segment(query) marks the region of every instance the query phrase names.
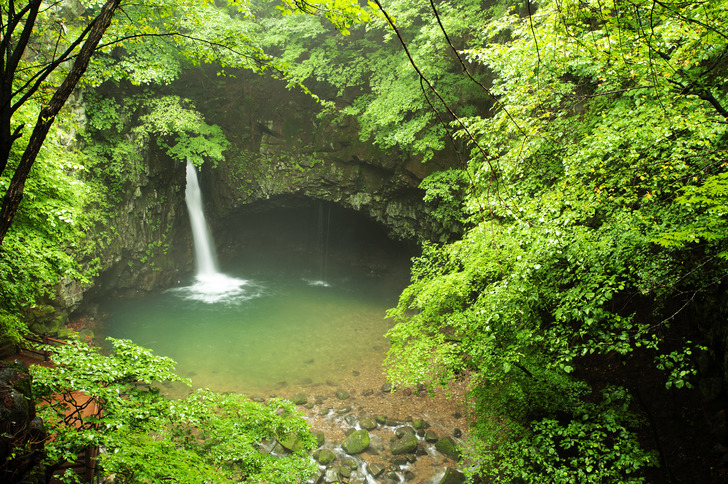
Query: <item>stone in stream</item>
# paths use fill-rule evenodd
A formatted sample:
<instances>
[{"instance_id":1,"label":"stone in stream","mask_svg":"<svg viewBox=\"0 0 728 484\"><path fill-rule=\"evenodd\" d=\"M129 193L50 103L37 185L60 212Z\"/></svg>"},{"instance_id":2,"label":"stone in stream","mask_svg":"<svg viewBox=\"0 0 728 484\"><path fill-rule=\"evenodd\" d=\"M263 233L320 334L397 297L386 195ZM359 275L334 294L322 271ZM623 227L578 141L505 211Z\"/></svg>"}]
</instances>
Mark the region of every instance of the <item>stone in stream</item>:
<instances>
[{"instance_id":1,"label":"stone in stream","mask_svg":"<svg viewBox=\"0 0 728 484\"><path fill-rule=\"evenodd\" d=\"M433 443L438 442L439 438L436 433L433 430L429 429L425 432L425 441L429 443Z\"/></svg>"},{"instance_id":2,"label":"stone in stream","mask_svg":"<svg viewBox=\"0 0 728 484\"><path fill-rule=\"evenodd\" d=\"M369 430L373 430L377 428L377 422L373 419L369 417L362 417L359 421L359 425L364 429Z\"/></svg>"},{"instance_id":3,"label":"stone in stream","mask_svg":"<svg viewBox=\"0 0 728 484\"><path fill-rule=\"evenodd\" d=\"M308 401L307 397L304 393L300 393L295 395L291 398L291 402L295 404L296 405L304 405L309 402Z\"/></svg>"},{"instance_id":4,"label":"stone in stream","mask_svg":"<svg viewBox=\"0 0 728 484\"><path fill-rule=\"evenodd\" d=\"M383 473L385 469L382 465L376 463L372 463L368 465L367 466L367 470L372 477L376 479L377 478Z\"/></svg>"},{"instance_id":5,"label":"stone in stream","mask_svg":"<svg viewBox=\"0 0 728 484\"><path fill-rule=\"evenodd\" d=\"M357 454L363 452L370 445L370 439L368 431L362 429L354 431L343 443L342 448L349 454Z\"/></svg>"},{"instance_id":6,"label":"stone in stream","mask_svg":"<svg viewBox=\"0 0 728 484\"><path fill-rule=\"evenodd\" d=\"M416 452L418 444L417 436L412 432L405 431L393 439L390 445L390 452L394 455L398 455Z\"/></svg>"},{"instance_id":7,"label":"stone in stream","mask_svg":"<svg viewBox=\"0 0 728 484\"><path fill-rule=\"evenodd\" d=\"M457 462L460 460L460 451L457 445L454 440L450 437L446 437L438 440L435 444L435 448L441 453Z\"/></svg>"},{"instance_id":8,"label":"stone in stream","mask_svg":"<svg viewBox=\"0 0 728 484\"><path fill-rule=\"evenodd\" d=\"M424 420L420 419L414 419L412 422L412 427L417 430L423 430L429 428L429 424Z\"/></svg>"},{"instance_id":9,"label":"stone in stream","mask_svg":"<svg viewBox=\"0 0 728 484\"><path fill-rule=\"evenodd\" d=\"M342 389L338 389L335 394L337 398L341 400L345 400L349 398L350 396L348 392Z\"/></svg>"},{"instance_id":10,"label":"stone in stream","mask_svg":"<svg viewBox=\"0 0 728 484\"><path fill-rule=\"evenodd\" d=\"M326 466L333 462L336 458L336 457L333 451L323 448L325 449L318 449L312 454L314 459L320 464Z\"/></svg>"},{"instance_id":11,"label":"stone in stream","mask_svg":"<svg viewBox=\"0 0 728 484\"><path fill-rule=\"evenodd\" d=\"M415 434L416 433L414 429L412 427L408 426L402 426L404 427L400 427L395 430L395 434L398 438L402 438L403 437L405 433Z\"/></svg>"},{"instance_id":12,"label":"stone in stream","mask_svg":"<svg viewBox=\"0 0 728 484\"><path fill-rule=\"evenodd\" d=\"M354 470L356 471L353 471L349 479L349 484L365 484L368 482L366 476L362 473L358 471Z\"/></svg>"},{"instance_id":13,"label":"stone in stream","mask_svg":"<svg viewBox=\"0 0 728 484\"><path fill-rule=\"evenodd\" d=\"M447 467L442 478L438 484L462 484L466 482L464 474L457 470L452 468Z\"/></svg>"}]
</instances>

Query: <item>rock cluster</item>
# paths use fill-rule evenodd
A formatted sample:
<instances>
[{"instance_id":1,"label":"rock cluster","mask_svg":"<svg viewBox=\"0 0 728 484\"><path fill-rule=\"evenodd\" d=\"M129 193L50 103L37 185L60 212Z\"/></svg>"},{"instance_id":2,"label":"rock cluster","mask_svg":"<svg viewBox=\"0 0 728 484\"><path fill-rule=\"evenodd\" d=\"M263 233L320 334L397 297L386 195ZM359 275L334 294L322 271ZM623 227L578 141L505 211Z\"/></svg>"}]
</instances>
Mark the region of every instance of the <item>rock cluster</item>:
<instances>
[{"instance_id":1,"label":"rock cluster","mask_svg":"<svg viewBox=\"0 0 728 484\"><path fill-rule=\"evenodd\" d=\"M319 474L311 481L317 484L340 483L361 484L374 481L384 483L407 482L429 482L435 484L455 484L465 482L464 474L458 469L460 461L459 441L455 436L461 436L460 429L450 429L447 436L443 430L436 432L424 418L393 419L385 415L353 415L351 406L346 404L350 393L337 389L330 398L319 396L312 398L300 392L291 398L307 415L326 419L343 430L344 438L327 438L323 431L314 432L318 446L311 454L319 467ZM280 442L275 451L295 450L296 442ZM383 393L390 392L390 388L383 389Z\"/></svg>"}]
</instances>

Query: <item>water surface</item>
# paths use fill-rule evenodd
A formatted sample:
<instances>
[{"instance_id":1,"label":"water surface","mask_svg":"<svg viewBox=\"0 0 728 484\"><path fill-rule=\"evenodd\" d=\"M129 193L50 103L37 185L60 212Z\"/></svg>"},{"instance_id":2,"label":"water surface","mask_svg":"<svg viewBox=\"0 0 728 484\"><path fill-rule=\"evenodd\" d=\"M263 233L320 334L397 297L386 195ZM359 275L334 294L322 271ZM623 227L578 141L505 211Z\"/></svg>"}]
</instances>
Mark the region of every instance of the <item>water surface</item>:
<instances>
[{"instance_id":1,"label":"water surface","mask_svg":"<svg viewBox=\"0 0 728 484\"><path fill-rule=\"evenodd\" d=\"M368 365L381 365L388 345L384 335L393 323L385 318L386 310L396 304L397 297L408 278L408 259L384 263L361 259L352 264L352 259L329 256L323 265L319 257L308 254L257 248L255 252L239 256L223 265L225 276L240 280L239 290L226 297L212 302L196 297L192 281L141 300L110 300L101 305L108 316L103 336L126 338L176 361L178 374L191 378L193 386L264 396L278 391L320 385L336 385L338 380ZM168 393L174 396L186 389L168 386Z\"/></svg>"}]
</instances>

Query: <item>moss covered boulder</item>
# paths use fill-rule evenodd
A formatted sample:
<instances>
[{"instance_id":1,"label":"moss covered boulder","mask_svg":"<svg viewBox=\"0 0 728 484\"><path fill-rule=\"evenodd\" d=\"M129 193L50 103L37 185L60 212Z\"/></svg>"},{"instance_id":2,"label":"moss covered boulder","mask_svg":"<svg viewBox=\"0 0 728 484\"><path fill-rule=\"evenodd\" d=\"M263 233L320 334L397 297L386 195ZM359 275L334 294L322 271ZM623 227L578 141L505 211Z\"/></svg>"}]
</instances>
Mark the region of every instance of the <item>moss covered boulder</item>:
<instances>
[{"instance_id":1,"label":"moss covered boulder","mask_svg":"<svg viewBox=\"0 0 728 484\"><path fill-rule=\"evenodd\" d=\"M358 430L351 433L343 443L342 448L349 454L357 454L363 452L370 445L370 439L368 431L364 429Z\"/></svg>"}]
</instances>

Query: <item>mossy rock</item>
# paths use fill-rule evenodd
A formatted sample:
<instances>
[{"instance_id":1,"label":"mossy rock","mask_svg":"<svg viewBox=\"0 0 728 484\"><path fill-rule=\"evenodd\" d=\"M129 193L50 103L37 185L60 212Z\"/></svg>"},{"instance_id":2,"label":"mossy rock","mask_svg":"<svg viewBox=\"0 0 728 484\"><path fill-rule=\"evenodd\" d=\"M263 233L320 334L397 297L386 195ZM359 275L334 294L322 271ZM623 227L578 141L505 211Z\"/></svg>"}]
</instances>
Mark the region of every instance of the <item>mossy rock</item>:
<instances>
[{"instance_id":1,"label":"mossy rock","mask_svg":"<svg viewBox=\"0 0 728 484\"><path fill-rule=\"evenodd\" d=\"M297 452L304 449L304 442L300 438L298 434L291 433L283 437L278 440L281 445L286 449L292 452Z\"/></svg>"},{"instance_id":2,"label":"mossy rock","mask_svg":"<svg viewBox=\"0 0 728 484\"><path fill-rule=\"evenodd\" d=\"M308 401L307 397L304 393L301 393L294 395L290 401L296 405L304 405L309 402Z\"/></svg>"},{"instance_id":3,"label":"mossy rock","mask_svg":"<svg viewBox=\"0 0 728 484\"><path fill-rule=\"evenodd\" d=\"M457 445L454 440L450 437L446 437L441 439L440 439L435 443L435 447L439 452L448 457L456 461L459 461L461 456L460 451Z\"/></svg>"},{"instance_id":4,"label":"mossy rock","mask_svg":"<svg viewBox=\"0 0 728 484\"><path fill-rule=\"evenodd\" d=\"M326 466L332 463L336 458L334 452L328 449L318 449L312 454L314 459L320 464Z\"/></svg>"},{"instance_id":5,"label":"mossy rock","mask_svg":"<svg viewBox=\"0 0 728 484\"><path fill-rule=\"evenodd\" d=\"M462 484L466 482L464 474L457 470L452 468L447 467L442 478L438 484Z\"/></svg>"},{"instance_id":6,"label":"mossy rock","mask_svg":"<svg viewBox=\"0 0 728 484\"><path fill-rule=\"evenodd\" d=\"M412 453L416 451L418 445L418 441L417 437L414 433L410 432L402 432L400 436L391 442L390 451L393 455L399 455L408 453Z\"/></svg>"},{"instance_id":7,"label":"mossy rock","mask_svg":"<svg viewBox=\"0 0 728 484\"><path fill-rule=\"evenodd\" d=\"M370 445L370 438L367 430L361 429L362 430L357 430L347 437L347 439L343 442L342 447L347 454L357 454L363 452Z\"/></svg>"},{"instance_id":8,"label":"mossy rock","mask_svg":"<svg viewBox=\"0 0 728 484\"><path fill-rule=\"evenodd\" d=\"M368 430L373 430L377 428L377 422L373 419L369 417L364 417L359 420L359 424L363 429Z\"/></svg>"}]
</instances>

